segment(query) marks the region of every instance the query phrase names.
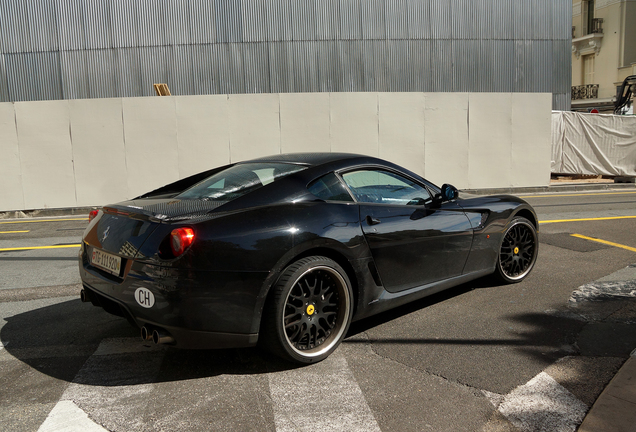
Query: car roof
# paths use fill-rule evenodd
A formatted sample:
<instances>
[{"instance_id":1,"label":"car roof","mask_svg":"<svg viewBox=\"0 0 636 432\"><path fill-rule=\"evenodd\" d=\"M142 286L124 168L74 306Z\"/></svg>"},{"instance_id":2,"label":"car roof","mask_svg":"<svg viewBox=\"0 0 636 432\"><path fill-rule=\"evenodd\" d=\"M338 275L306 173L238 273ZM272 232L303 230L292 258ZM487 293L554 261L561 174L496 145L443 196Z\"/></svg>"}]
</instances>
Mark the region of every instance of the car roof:
<instances>
[{"instance_id":1,"label":"car roof","mask_svg":"<svg viewBox=\"0 0 636 432\"><path fill-rule=\"evenodd\" d=\"M291 153L268 156L240 162L241 163L264 162L276 162L302 164L308 166L315 166L337 161L356 159L367 159L370 157L364 155L348 153L343 153L317 152L315 153Z\"/></svg>"}]
</instances>

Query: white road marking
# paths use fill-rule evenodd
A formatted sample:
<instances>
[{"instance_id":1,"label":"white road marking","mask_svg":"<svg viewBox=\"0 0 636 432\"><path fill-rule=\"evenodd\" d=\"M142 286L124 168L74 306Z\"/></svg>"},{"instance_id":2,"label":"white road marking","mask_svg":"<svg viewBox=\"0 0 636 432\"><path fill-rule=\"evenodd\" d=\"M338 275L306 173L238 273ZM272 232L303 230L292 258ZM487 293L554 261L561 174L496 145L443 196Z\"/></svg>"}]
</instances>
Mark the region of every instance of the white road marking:
<instances>
[{"instance_id":1,"label":"white road marking","mask_svg":"<svg viewBox=\"0 0 636 432\"><path fill-rule=\"evenodd\" d=\"M105 432L107 430L92 421L87 414L71 401L59 401L38 430L38 432L75 432L79 431L94 432Z\"/></svg>"},{"instance_id":2,"label":"white road marking","mask_svg":"<svg viewBox=\"0 0 636 432\"><path fill-rule=\"evenodd\" d=\"M113 411L131 408L118 406L118 402L133 395L151 392L153 386L152 382L155 375L159 370L163 357L164 347L143 343L137 338L112 338L103 340L90 358L84 364L38 431L89 432L106 431L103 427L93 421L79 406L89 406L89 412L100 418L107 418ZM152 357L132 364L126 361L124 354L152 352ZM117 367L117 361L121 361L121 367ZM138 384L142 382L150 384Z\"/></svg>"},{"instance_id":3,"label":"white road marking","mask_svg":"<svg viewBox=\"0 0 636 432\"><path fill-rule=\"evenodd\" d=\"M582 402L544 371L525 384L518 387L507 395L503 396L487 392L482 392L488 397L498 410L502 414L516 427L522 431L529 431L574 432L583 420L588 409L587 405Z\"/></svg>"},{"instance_id":4,"label":"white road marking","mask_svg":"<svg viewBox=\"0 0 636 432\"><path fill-rule=\"evenodd\" d=\"M277 432L332 431L366 432L381 431L343 355L337 352L318 364L295 369L268 374L276 428Z\"/></svg>"},{"instance_id":5,"label":"white road marking","mask_svg":"<svg viewBox=\"0 0 636 432\"><path fill-rule=\"evenodd\" d=\"M586 301L598 301L610 299L628 298L632 298L636 297L636 281L632 280L630 281L602 282L594 282L584 285L573 291L569 300L572 305Z\"/></svg>"}]
</instances>

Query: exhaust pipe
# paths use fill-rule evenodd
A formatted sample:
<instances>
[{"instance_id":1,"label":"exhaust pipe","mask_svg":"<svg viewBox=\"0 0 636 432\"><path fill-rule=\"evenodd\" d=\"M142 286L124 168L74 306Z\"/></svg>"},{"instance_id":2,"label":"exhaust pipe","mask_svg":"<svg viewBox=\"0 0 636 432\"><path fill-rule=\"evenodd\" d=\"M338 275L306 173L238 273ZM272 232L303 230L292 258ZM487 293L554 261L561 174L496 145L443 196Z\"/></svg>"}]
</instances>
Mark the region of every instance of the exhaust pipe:
<instances>
[{"instance_id":1,"label":"exhaust pipe","mask_svg":"<svg viewBox=\"0 0 636 432\"><path fill-rule=\"evenodd\" d=\"M149 341L153 339L153 330L151 327L143 325L141 329L141 337L143 341Z\"/></svg>"},{"instance_id":2,"label":"exhaust pipe","mask_svg":"<svg viewBox=\"0 0 636 432\"><path fill-rule=\"evenodd\" d=\"M155 344L171 344L175 342L174 338L169 334L163 330L159 329L155 329L152 333L152 339Z\"/></svg>"},{"instance_id":3,"label":"exhaust pipe","mask_svg":"<svg viewBox=\"0 0 636 432\"><path fill-rule=\"evenodd\" d=\"M82 302L91 302L91 296L87 290L83 289L80 292L80 298Z\"/></svg>"}]
</instances>

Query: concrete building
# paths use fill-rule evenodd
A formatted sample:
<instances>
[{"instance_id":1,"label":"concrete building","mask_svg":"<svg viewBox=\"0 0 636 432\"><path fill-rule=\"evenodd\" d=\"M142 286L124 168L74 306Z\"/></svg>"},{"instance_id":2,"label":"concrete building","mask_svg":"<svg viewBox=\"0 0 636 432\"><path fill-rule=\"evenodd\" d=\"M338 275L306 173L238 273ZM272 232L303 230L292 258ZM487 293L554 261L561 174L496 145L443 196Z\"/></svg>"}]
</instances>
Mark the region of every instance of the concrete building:
<instances>
[{"instance_id":1,"label":"concrete building","mask_svg":"<svg viewBox=\"0 0 636 432\"><path fill-rule=\"evenodd\" d=\"M613 112L617 89L628 75L636 75L636 0L573 0L572 43L572 109L576 111L587 111L596 107L600 112Z\"/></svg>"}]
</instances>

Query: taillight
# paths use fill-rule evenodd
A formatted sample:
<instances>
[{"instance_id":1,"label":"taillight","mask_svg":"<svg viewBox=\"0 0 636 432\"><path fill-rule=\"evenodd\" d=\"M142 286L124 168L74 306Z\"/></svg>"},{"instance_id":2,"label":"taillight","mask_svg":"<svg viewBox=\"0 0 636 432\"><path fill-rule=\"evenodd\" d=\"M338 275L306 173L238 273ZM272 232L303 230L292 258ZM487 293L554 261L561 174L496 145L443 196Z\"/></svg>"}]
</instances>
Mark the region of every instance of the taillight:
<instances>
[{"instance_id":1,"label":"taillight","mask_svg":"<svg viewBox=\"0 0 636 432\"><path fill-rule=\"evenodd\" d=\"M193 229L188 227L184 227L180 228L177 228L172 231L170 237L170 243L173 255L176 257L180 256L193 242L195 237Z\"/></svg>"},{"instance_id":2,"label":"taillight","mask_svg":"<svg viewBox=\"0 0 636 432\"><path fill-rule=\"evenodd\" d=\"M98 214L99 210L95 209L94 209L90 211L88 217L89 222L91 222Z\"/></svg>"}]
</instances>

